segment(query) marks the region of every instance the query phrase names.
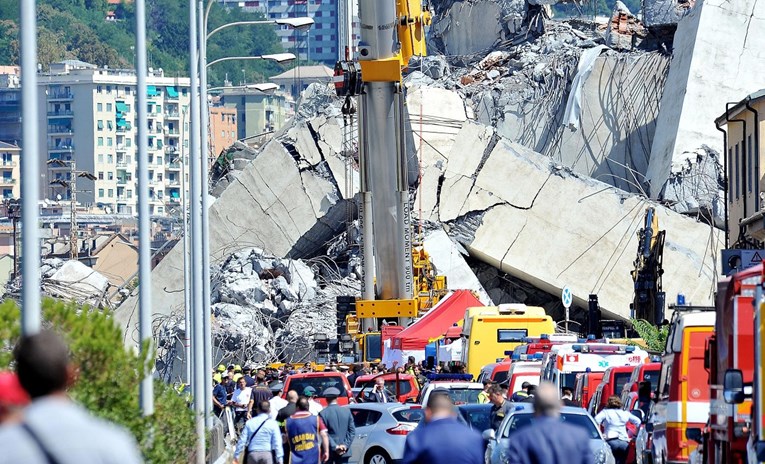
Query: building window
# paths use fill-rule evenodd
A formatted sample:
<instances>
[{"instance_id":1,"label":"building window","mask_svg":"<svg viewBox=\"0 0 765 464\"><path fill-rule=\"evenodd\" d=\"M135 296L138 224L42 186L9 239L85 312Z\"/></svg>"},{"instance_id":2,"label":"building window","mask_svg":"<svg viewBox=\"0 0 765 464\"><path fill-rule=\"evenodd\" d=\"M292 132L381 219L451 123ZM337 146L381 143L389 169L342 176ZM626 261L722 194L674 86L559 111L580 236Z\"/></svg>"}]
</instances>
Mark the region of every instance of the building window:
<instances>
[{"instance_id":1,"label":"building window","mask_svg":"<svg viewBox=\"0 0 765 464\"><path fill-rule=\"evenodd\" d=\"M316 53L323 53L323 47L317 47L315 50Z\"/></svg>"},{"instance_id":2,"label":"building window","mask_svg":"<svg viewBox=\"0 0 765 464\"><path fill-rule=\"evenodd\" d=\"M111 85L107 85L106 88L106 93L111 94Z\"/></svg>"},{"instance_id":3,"label":"building window","mask_svg":"<svg viewBox=\"0 0 765 464\"><path fill-rule=\"evenodd\" d=\"M97 140L97 146L103 146L104 144L104 138L102 137L98 137Z\"/></svg>"},{"instance_id":4,"label":"building window","mask_svg":"<svg viewBox=\"0 0 765 464\"><path fill-rule=\"evenodd\" d=\"M98 85L97 88L96 92L100 94L101 92L102 94L102 86Z\"/></svg>"},{"instance_id":5,"label":"building window","mask_svg":"<svg viewBox=\"0 0 765 464\"><path fill-rule=\"evenodd\" d=\"M733 163L733 149L729 147L728 152L728 166L734 166ZM728 181L728 192L729 198L733 198L733 182Z\"/></svg>"},{"instance_id":6,"label":"building window","mask_svg":"<svg viewBox=\"0 0 765 464\"><path fill-rule=\"evenodd\" d=\"M163 214L163 207L158 207L157 210L157 214Z\"/></svg>"},{"instance_id":7,"label":"building window","mask_svg":"<svg viewBox=\"0 0 765 464\"><path fill-rule=\"evenodd\" d=\"M323 12L321 10L314 12L314 17L321 17L323 16Z\"/></svg>"},{"instance_id":8,"label":"building window","mask_svg":"<svg viewBox=\"0 0 765 464\"><path fill-rule=\"evenodd\" d=\"M113 189L108 189L108 196L109 198L113 198L114 194L114 193Z\"/></svg>"},{"instance_id":9,"label":"building window","mask_svg":"<svg viewBox=\"0 0 765 464\"><path fill-rule=\"evenodd\" d=\"M104 189L98 189L98 194L99 198L103 198L104 196Z\"/></svg>"},{"instance_id":10,"label":"building window","mask_svg":"<svg viewBox=\"0 0 765 464\"><path fill-rule=\"evenodd\" d=\"M109 131L113 130L113 124L111 120L107 120L107 128Z\"/></svg>"},{"instance_id":11,"label":"building window","mask_svg":"<svg viewBox=\"0 0 765 464\"><path fill-rule=\"evenodd\" d=\"M99 154L97 155L98 161L99 163L103 163L104 159L104 158L103 154Z\"/></svg>"},{"instance_id":12,"label":"building window","mask_svg":"<svg viewBox=\"0 0 765 464\"><path fill-rule=\"evenodd\" d=\"M103 130L104 127L103 120L98 120L97 123L97 128L99 131Z\"/></svg>"},{"instance_id":13,"label":"building window","mask_svg":"<svg viewBox=\"0 0 765 464\"><path fill-rule=\"evenodd\" d=\"M98 180L103 180L104 178L104 173L103 171L99 171L98 174Z\"/></svg>"},{"instance_id":14,"label":"building window","mask_svg":"<svg viewBox=\"0 0 765 464\"><path fill-rule=\"evenodd\" d=\"M739 161L739 144L735 144L735 158L733 166L735 166L736 171L735 180L735 198L738 199L740 195L740 176L737 174L741 171Z\"/></svg>"},{"instance_id":15,"label":"building window","mask_svg":"<svg viewBox=\"0 0 765 464\"><path fill-rule=\"evenodd\" d=\"M107 154L107 163L109 164L113 164L113 155L111 154Z\"/></svg>"},{"instance_id":16,"label":"building window","mask_svg":"<svg viewBox=\"0 0 765 464\"><path fill-rule=\"evenodd\" d=\"M129 87L125 87L124 90L125 94L130 95L131 93L131 88Z\"/></svg>"},{"instance_id":17,"label":"building window","mask_svg":"<svg viewBox=\"0 0 765 464\"><path fill-rule=\"evenodd\" d=\"M114 180L114 173L110 171L110 172L107 173L108 177L107 175L108 180Z\"/></svg>"},{"instance_id":18,"label":"building window","mask_svg":"<svg viewBox=\"0 0 765 464\"><path fill-rule=\"evenodd\" d=\"M131 147L132 145L132 139L130 138L126 138L125 143L126 147Z\"/></svg>"},{"instance_id":19,"label":"building window","mask_svg":"<svg viewBox=\"0 0 765 464\"><path fill-rule=\"evenodd\" d=\"M99 112L103 111L103 104L101 103L97 103L97 111Z\"/></svg>"},{"instance_id":20,"label":"building window","mask_svg":"<svg viewBox=\"0 0 765 464\"><path fill-rule=\"evenodd\" d=\"M128 189L127 192L127 197L128 199L132 198L132 190Z\"/></svg>"},{"instance_id":21,"label":"building window","mask_svg":"<svg viewBox=\"0 0 765 464\"><path fill-rule=\"evenodd\" d=\"M112 145L113 147L113 141L112 137L107 137L107 146L111 147Z\"/></svg>"},{"instance_id":22,"label":"building window","mask_svg":"<svg viewBox=\"0 0 765 464\"><path fill-rule=\"evenodd\" d=\"M748 151L748 191L751 193L753 189L753 184L754 170L753 168L754 164L753 156L752 137L751 133L748 137L747 145Z\"/></svg>"},{"instance_id":23,"label":"building window","mask_svg":"<svg viewBox=\"0 0 765 464\"><path fill-rule=\"evenodd\" d=\"M106 110L107 112L111 112L113 108L111 107L113 106L112 103L107 103L106 106Z\"/></svg>"}]
</instances>

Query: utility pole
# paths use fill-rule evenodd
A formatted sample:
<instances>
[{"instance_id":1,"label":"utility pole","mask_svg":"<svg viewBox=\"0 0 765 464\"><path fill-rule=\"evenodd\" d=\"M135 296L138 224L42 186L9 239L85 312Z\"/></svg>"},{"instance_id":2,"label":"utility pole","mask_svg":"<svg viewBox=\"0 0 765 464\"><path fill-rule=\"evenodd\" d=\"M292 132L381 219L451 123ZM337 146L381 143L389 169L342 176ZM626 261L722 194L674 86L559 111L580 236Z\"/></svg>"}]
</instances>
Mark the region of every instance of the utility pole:
<instances>
[{"instance_id":1,"label":"utility pole","mask_svg":"<svg viewBox=\"0 0 765 464\"><path fill-rule=\"evenodd\" d=\"M70 180L56 179L49 184L54 185L58 185L68 189L70 193L70 259L74 260L78 260L78 239L76 209L76 196L77 190L76 181L79 176L93 181L97 179L93 174L86 171L77 171L75 159L65 161L58 159L52 159L47 162L48 166L63 167L68 167L70 174Z\"/></svg>"}]
</instances>

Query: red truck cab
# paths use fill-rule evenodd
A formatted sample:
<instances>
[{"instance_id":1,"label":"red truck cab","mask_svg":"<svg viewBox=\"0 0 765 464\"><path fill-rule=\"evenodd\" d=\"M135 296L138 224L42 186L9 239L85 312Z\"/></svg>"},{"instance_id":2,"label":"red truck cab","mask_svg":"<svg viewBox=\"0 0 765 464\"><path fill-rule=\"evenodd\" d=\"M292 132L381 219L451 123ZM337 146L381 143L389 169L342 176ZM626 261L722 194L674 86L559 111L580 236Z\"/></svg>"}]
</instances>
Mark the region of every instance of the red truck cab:
<instances>
[{"instance_id":1,"label":"red truck cab","mask_svg":"<svg viewBox=\"0 0 765 464\"><path fill-rule=\"evenodd\" d=\"M661 370L661 362L650 362L652 363L643 364L635 367L629 380L620 391L622 402L625 403L629 397L631 393L638 393L640 383L644 381L650 382L651 386L651 392L655 392L658 387L658 381Z\"/></svg>"},{"instance_id":2,"label":"red truck cab","mask_svg":"<svg viewBox=\"0 0 765 464\"><path fill-rule=\"evenodd\" d=\"M375 374L362 375L356 378L354 388L364 388L366 392L371 392L377 378L382 378L385 382L385 388L395 395L397 395L397 401L402 403L409 402L416 402L419 395L420 389L418 382L412 374L398 374L398 382L396 373L388 373L383 375Z\"/></svg>"},{"instance_id":3,"label":"red truck cab","mask_svg":"<svg viewBox=\"0 0 765 464\"><path fill-rule=\"evenodd\" d=\"M352 400L352 390L346 376L339 372L312 372L308 373L297 373L288 376L285 382L282 398L286 399L287 392L294 389L299 395L303 395L306 388L311 386L315 391L314 398L323 406L327 407L327 401L324 395L324 391L332 386L336 388L341 392L336 402L340 405L348 405Z\"/></svg>"},{"instance_id":4,"label":"red truck cab","mask_svg":"<svg viewBox=\"0 0 765 464\"><path fill-rule=\"evenodd\" d=\"M598 401L595 405L594 409L591 413L594 415L600 412L606 406L609 397L617 395L621 392L623 387L629 380L632 375L633 370L635 370L637 366L614 366L606 369L601 380L601 384L598 388L600 391Z\"/></svg>"},{"instance_id":5,"label":"red truck cab","mask_svg":"<svg viewBox=\"0 0 765 464\"><path fill-rule=\"evenodd\" d=\"M591 399L594 395L597 387L600 383L602 378L603 378L604 372L586 372L584 373L577 374L574 390L574 395L573 399L579 403L583 408L587 409Z\"/></svg>"}]
</instances>

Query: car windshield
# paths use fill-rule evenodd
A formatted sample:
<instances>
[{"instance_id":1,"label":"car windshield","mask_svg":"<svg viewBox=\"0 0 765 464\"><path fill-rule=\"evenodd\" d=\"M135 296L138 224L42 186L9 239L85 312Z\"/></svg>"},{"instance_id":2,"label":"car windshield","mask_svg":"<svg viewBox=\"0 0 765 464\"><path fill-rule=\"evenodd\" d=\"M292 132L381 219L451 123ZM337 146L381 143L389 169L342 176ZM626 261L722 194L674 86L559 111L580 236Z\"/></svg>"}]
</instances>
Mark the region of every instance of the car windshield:
<instances>
[{"instance_id":1,"label":"car windshield","mask_svg":"<svg viewBox=\"0 0 765 464\"><path fill-rule=\"evenodd\" d=\"M459 410L462 417L472 428L481 432L490 428L491 428L491 422L490 418L491 410L490 408L460 408Z\"/></svg>"},{"instance_id":2,"label":"car windshield","mask_svg":"<svg viewBox=\"0 0 765 464\"><path fill-rule=\"evenodd\" d=\"M560 417L560 421L569 423L582 428L587 431L591 439L599 439L601 437L595 425L588 415L584 414L578 414L562 413ZM503 433L503 438L507 438L514 432L532 423L535 419L534 413L515 413L509 418Z\"/></svg>"},{"instance_id":3,"label":"car windshield","mask_svg":"<svg viewBox=\"0 0 765 464\"><path fill-rule=\"evenodd\" d=\"M656 391L658 387L658 381L660 373L660 370L646 370L643 375L643 380L650 382L651 386L651 391Z\"/></svg>"},{"instance_id":4,"label":"car windshield","mask_svg":"<svg viewBox=\"0 0 765 464\"><path fill-rule=\"evenodd\" d=\"M566 387L573 388L575 387L576 377L577 373L562 373L560 376L560 388Z\"/></svg>"},{"instance_id":5,"label":"car windshield","mask_svg":"<svg viewBox=\"0 0 765 464\"><path fill-rule=\"evenodd\" d=\"M449 395L454 403L454 404L458 405L463 404L473 404L478 403L478 396L482 389L456 388L449 388L448 391Z\"/></svg>"},{"instance_id":6,"label":"car windshield","mask_svg":"<svg viewBox=\"0 0 765 464\"><path fill-rule=\"evenodd\" d=\"M498 371L494 373L494 377L492 380L497 383L501 384L506 382L507 380L509 371L505 370L501 371Z\"/></svg>"},{"instance_id":7,"label":"car windshield","mask_svg":"<svg viewBox=\"0 0 765 464\"><path fill-rule=\"evenodd\" d=\"M407 380L399 380L398 383L399 390L398 394L402 395L410 393L412 389L410 382ZM367 391L375 387L375 380L369 380L367 381L357 381L355 387L363 387ZM387 390L394 394L396 393L396 382L392 381L386 381L385 386L386 390Z\"/></svg>"},{"instance_id":8,"label":"car windshield","mask_svg":"<svg viewBox=\"0 0 765 464\"><path fill-rule=\"evenodd\" d=\"M614 376L614 384L615 388L614 390L615 394L621 394L622 390L624 386L629 380L631 376L630 371L625 373L616 373Z\"/></svg>"},{"instance_id":9,"label":"car windshield","mask_svg":"<svg viewBox=\"0 0 765 464\"><path fill-rule=\"evenodd\" d=\"M303 395L306 388L311 386L315 391L315 396L323 398L325 390L331 387L337 388L342 396L347 394L344 384L339 376L324 376L322 377L308 377L289 379L287 389L296 391L299 395Z\"/></svg>"},{"instance_id":10,"label":"car windshield","mask_svg":"<svg viewBox=\"0 0 765 464\"><path fill-rule=\"evenodd\" d=\"M410 409L404 409L393 412L392 415L398 422L405 422L418 423L422 421L424 417L424 409L416 408L412 408Z\"/></svg>"}]
</instances>

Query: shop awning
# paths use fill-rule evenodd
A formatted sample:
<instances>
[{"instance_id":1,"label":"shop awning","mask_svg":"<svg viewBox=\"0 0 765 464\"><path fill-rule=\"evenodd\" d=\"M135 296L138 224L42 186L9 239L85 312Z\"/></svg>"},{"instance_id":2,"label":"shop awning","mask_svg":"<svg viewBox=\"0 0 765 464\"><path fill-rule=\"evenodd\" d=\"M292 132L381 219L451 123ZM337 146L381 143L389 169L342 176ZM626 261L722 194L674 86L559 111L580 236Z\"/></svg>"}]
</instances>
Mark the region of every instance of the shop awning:
<instances>
[{"instance_id":1,"label":"shop awning","mask_svg":"<svg viewBox=\"0 0 765 464\"><path fill-rule=\"evenodd\" d=\"M128 105L123 102L116 102L116 110L123 113L128 112Z\"/></svg>"},{"instance_id":2,"label":"shop awning","mask_svg":"<svg viewBox=\"0 0 765 464\"><path fill-rule=\"evenodd\" d=\"M180 197L179 192L180 191L171 191L170 194L172 198L178 198Z\"/></svg>"},{"instance_id":3,"label":"shop awning","mask_svg":"<svg viewBox=\"0 0 765 464\"><path fill-rule=\"evenodd\" d=\"M424 350L425 346L432 340L443 337L446 332L457 323L464 319L466 309L470 307L485 306L468 290L456 290L443 299L424 316L413 324L394 336L391 341L391 348L405 350Z\"/></svg>"},{"instance_id":4,"label":"shop awning","mask_svg":"<svg viewBox=\"0 0 765 464\"><path fill-rule=\"evenodd\" d=\"M173 86L167 86L166 89L167 96L170 98L176 98L178 97L178 93L175 87Z\"/></svg>"},{"instance_id":5,"label":"shop awning","mask_svg":"<svg viewBox=\"0 0 765 464\"><path fill-rule=\"evenodd\" d=\"M147 85L147 95L150 96L157 96L158 94L158 90L157 92L156 86L152 85Z\"/></svg>"}]
</instances>

